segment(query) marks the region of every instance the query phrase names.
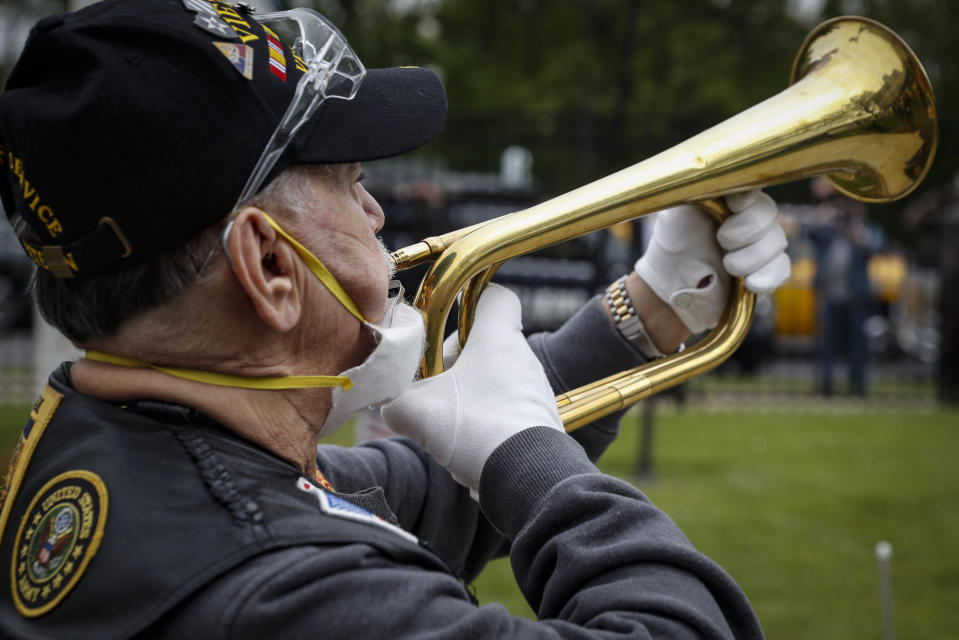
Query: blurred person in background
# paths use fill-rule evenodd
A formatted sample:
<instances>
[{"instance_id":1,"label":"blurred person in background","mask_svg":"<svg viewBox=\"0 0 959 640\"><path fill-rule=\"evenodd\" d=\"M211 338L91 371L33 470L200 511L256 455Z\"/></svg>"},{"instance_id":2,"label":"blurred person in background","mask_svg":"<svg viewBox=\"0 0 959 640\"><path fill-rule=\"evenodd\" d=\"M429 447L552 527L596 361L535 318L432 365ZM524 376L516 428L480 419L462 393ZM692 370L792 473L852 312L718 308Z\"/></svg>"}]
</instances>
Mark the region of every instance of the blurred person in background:
<instances>
[{"instance_id":1,"label":"blurred person in background","mask_svg":"<svg viewBox=\"0 0 959 640\"><path fill-rule=\"evenodd\" d=\"M72 14L44 19L34 28L0 98L0 193L13 228L37 266L32 293L43 315L87 354L56 369L32 410L4 486L0 529L0 635L5 638L509 637L585 637L758 638L763 634L747 598L727 572L695 548L671 519L631 485L599 472L593 463L618 434L620 413L566 435L553 394L677 350L686 338L718 323L734 273L758 294L769 293L788 277L789 263L773 200L758 190L726 197L733 214L717 231L707 214L689 205L660 214L649 247L635 266L554 333L523 338L518 299L501 287L490 286L480 300L470 338L460 353L455 335L447 343L448 369L435 377L414 381L425 333L421 315L389 288L391 262L377 238L386 215L362 185L361 162L400 154L425 144L443 125L446 95L437 75L420 68L364 69L339 32L312 10L257 16L250 8L203 0L109 0ZM515 617L498 605L479 606L466 586L491 558L506 554L538 621ZM318 443L366 406L380 406L397 436L347 448Z\"/></svg>"},{"instance_id":2,"label":"blurred person in background","mask_svg":"<svg viewBox=\"0 0 959 640\"><path fill-rule=\"evenodd\" d=\"M868 273L869 258L882 247L882 233L866 219L866 205L841 195L825 178L819 177L812 180L811 187L816 207L813 222L809 230L809 236L815 248L817 267L814 283L817 296L818 314L817 331L818 335L817 354L820 393L830 397L834 391L834 361L844 352L847 358L849 393L863 397L867 396L867 372L869 353L864 326L874 303L873 292Z\"/></svg>"}]
</instances>

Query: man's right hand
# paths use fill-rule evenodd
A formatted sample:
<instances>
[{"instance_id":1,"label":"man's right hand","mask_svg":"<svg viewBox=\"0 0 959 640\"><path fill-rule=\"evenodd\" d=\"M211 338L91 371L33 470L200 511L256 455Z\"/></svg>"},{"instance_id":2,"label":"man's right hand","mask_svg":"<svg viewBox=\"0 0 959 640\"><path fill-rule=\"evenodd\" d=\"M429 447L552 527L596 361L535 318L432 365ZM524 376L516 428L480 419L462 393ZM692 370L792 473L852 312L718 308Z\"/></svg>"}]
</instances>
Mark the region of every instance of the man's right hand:
<instances>
[{"instance_id":1,"label":"man's right hand","mask_svg":"<svg viewBox=\"0 0 959 640\"><path fill-rule=\"evenodd\" d=\"M476 492L484 464L496 447L517 433L531 427L546 426L563 431L554 396L541 365L529 347L522 331L519 299L513 293L501 286L490 284L480 297L469 339L453 365L439 375L416 382L399 398L383 407L383 417L393 430L416 440L442 465L448 469L456 481Z\"/></svg>"}]
</instances>

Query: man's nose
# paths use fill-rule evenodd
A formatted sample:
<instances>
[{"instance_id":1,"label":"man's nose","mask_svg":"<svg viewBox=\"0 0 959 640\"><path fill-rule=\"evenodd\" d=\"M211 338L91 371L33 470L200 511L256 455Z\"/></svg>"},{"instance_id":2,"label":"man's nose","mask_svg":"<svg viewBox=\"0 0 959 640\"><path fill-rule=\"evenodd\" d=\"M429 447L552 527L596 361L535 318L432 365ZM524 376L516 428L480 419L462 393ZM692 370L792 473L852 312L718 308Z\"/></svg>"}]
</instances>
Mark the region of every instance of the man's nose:
<instances>
[{"instance_id":1,"label":"man's nose","mask_svg":"<svg viewBox=\"0 0 959 640\"><path fill-rule=\"evenodd\" d=\"M370 219L374 232L379 232L385 224L385 215L381 207L375 198L364 188L362 184L359 184L360 193L362 206L365 212Z\"/></svg>"}]
</instances>

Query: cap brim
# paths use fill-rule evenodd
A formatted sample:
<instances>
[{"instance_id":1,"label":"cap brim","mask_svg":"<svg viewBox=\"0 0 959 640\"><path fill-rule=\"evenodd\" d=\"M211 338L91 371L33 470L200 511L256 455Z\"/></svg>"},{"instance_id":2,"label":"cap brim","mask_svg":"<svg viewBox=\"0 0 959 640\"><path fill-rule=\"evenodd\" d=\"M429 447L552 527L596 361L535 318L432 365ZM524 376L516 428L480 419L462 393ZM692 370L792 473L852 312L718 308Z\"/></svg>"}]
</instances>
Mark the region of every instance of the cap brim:
<instances>
[{"instance_id":1,"label":"cap brim","mask_svg":"<svg viewBox=\"0 0 959 640\"><path fill-rule=\"evenodd\" d=\"M369 69L353 100L328 99L314 117L312 128L299 135L286 164L362 162L394 156L419 148L436 135L444 125L447 109L445 89L438 76L431 70L415 67Z\"/></svg>"}]
</instances>

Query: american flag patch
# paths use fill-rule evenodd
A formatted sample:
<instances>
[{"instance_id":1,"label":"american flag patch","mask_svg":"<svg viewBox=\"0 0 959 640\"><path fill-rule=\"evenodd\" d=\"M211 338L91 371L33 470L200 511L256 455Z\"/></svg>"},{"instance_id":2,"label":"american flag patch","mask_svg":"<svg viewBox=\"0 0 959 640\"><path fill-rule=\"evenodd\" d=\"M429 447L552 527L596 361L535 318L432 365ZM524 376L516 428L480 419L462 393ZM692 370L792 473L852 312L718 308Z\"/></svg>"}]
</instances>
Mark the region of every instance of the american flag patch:
<instances>
[{"instance_id":1,"label":"american flag patch","mask_svg":"<svg viewBox=\"0 0 959 640\"><path fill-rule=\"evenodd\" d=\"M401 528L349 502L338 497L333 493L321 489L302 477L296 481L296 485L299 490L315 496L322 512L328 515L376 526L387 530L415 544L419 543L417 537Z\"/></svg>"},{"instance_id":2,"label":"american flag patch","mask_svg":"<svg viewBox=\"0 0 959 640\"><path fill-rule=\"evenodd\" d=\"M264 30L266 33L269 52L269 67L271 72L285 82L287 78L286 65L286 59L282 45L274 32L268 28L264 26Z\"/></svg>"}]
</instances>

